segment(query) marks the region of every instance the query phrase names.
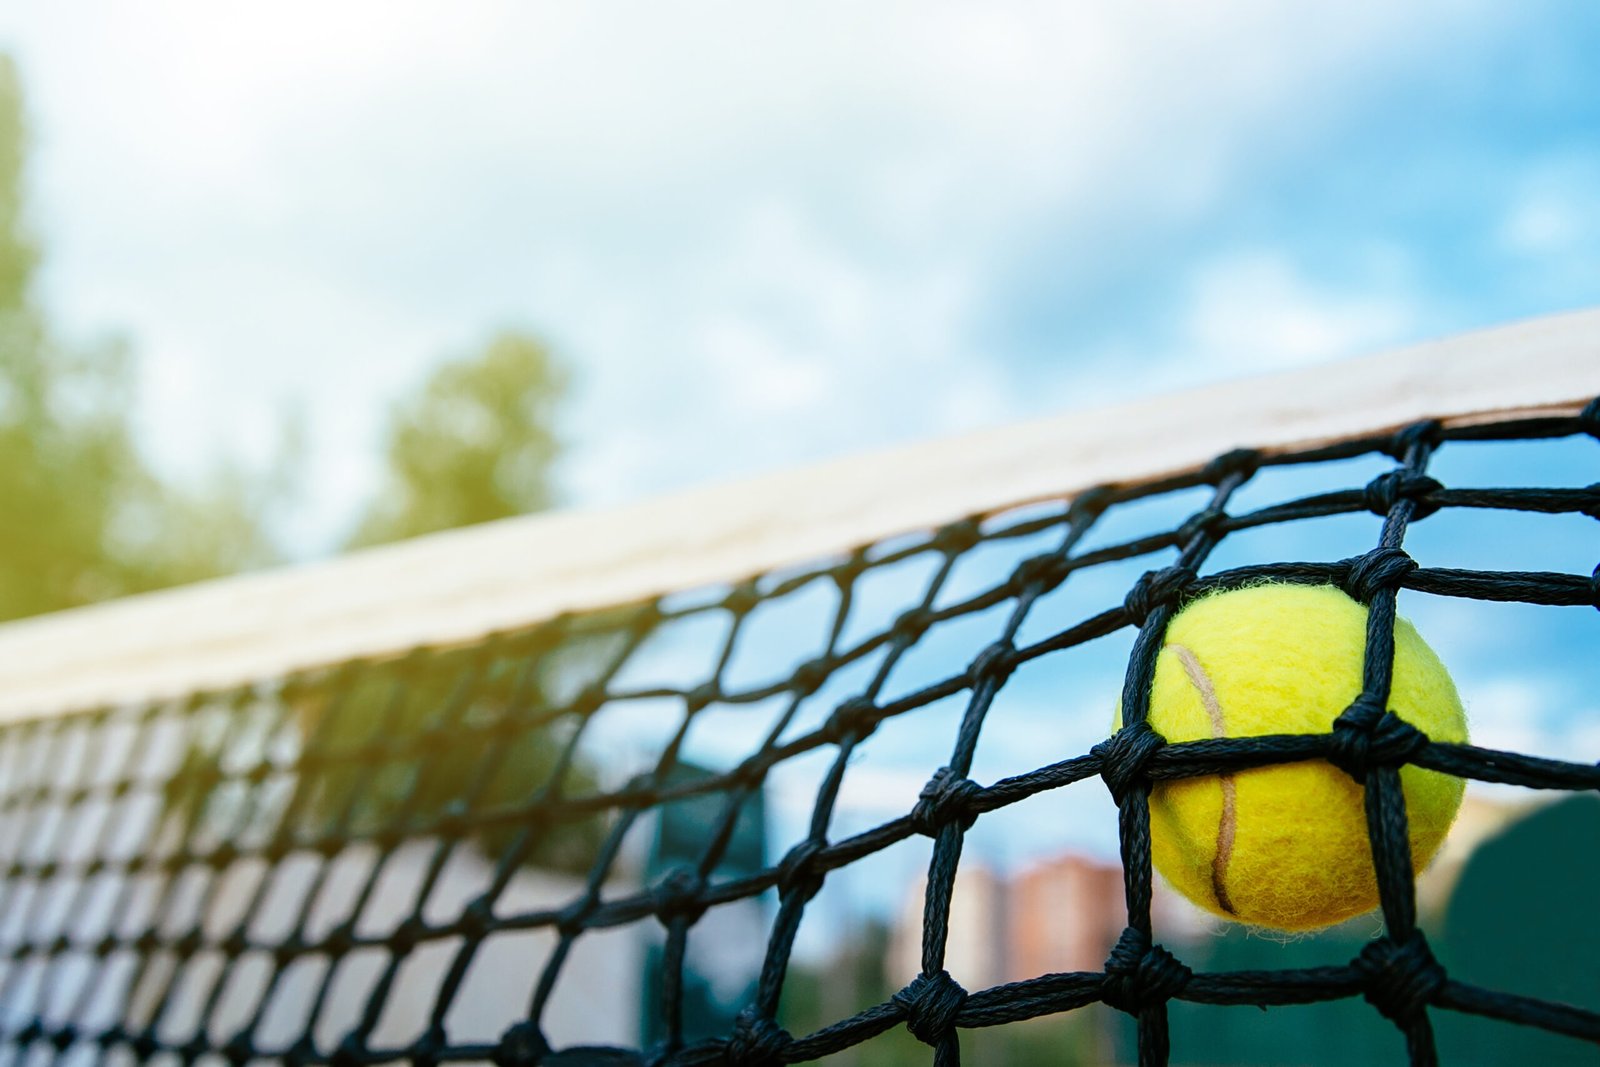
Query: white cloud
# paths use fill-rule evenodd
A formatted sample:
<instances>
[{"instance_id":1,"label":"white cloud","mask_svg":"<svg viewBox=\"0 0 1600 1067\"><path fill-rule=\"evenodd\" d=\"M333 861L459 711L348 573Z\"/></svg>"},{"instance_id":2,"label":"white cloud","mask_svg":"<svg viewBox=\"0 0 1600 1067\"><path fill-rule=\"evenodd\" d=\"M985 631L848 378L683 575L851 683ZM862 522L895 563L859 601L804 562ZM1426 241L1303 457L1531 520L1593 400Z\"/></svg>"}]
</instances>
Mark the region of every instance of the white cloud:
<instances>
[{"instance_id":1,"label":"white cloud","mask_svg":"<svg viewBox=\"0 0 1600 1067\"><path fill-rule=\"evenodd\" d=\"M1224 252L1195 264L1172 308L1151 331L1155 339L1137 334L1092 349L1081 366L1068 367L1062 393L1079 406L1124 400L1134 396L1189 387L1216 380L1270 372L1371 352L1416 339L1425 329L1428 295L1411 277L1405 255L1382 247L1363 250L1366 267L1359 282L1314 279L1287 247L1251 247Z\"/></svg>"},{"instance_id":2,"label":"white cloud","mask_svg":"<svg viewBox=\"0 0 1600 1067\"><path fill-rule=\"evenodd\" d=\"M1534 679L1514 677L1477 680L1469 689L1468 714L1473 743L1487 748L1528 753L1550 754L1556 740L1545 726L1544 710L1550 705L1550 693Z\"/></svg>"},{"instance_id":3,"label":"white cloud","mask_svg":"<svg viewBox=\"0 0 1600 1067\"><path fill-rule=\"evenodd\" d=\"M1234 372L1267 370L1357 354L1401 339L1413 330L1416 301L1409 288L1394 285L1394 269L1375 271L1368 285L1357 291L1315 284L1280 253L1259 250L1232 254L1205 265L1197 272L1182 336L1207 367Z\"/></svg>"},{"instance_id":4,"label":"white cloud","mask_svg":"<svg viewBox=\"0 0 1600 1067\"><path fill-rule=\"evenodd\" d=\"M1600 186L1600 155L1590 154L1543 160L1531 167L1517 189L1500 226L1500 242L1509 253L1528 259L1559 257L1564 263L1571 258L1561 254L1600 246L1600 205L1594 193ZM1584 257L1592 263L1593 255Z\"/></svg>"},{"instance_id":5,"label":"white cloud","mask_svg":"<svg viewBox=\"0 0 1600 1067\"><path fill-rule=\"evenodd\" d=\"M1600 708L1579 697L1572 687L1572 679L1561 671L1542 676L1459 677L1458 682L1465 701L1472 743L1486 748L1582 763L1600 759ZM1513 794L1526 795L1519 787L1479 786Z\"/></svg>"},{"instance_id":6,"label":"white cloud","mask_svg":"<svg viewBox=\"0 0 1600 1067\"><path fill-rule=\"evenodd\" d=\"M46 296L76 326L124 328L137 339L152 379L143 416L153 448L173 466L232 442L288 392L307 395L316 473L312 502L331 528L344 516L375 442L381 405L438 359L507 320L545 330L580 367L567 482L582 500L603 499L1022 414L1054 400L1020 380L982 330L1023 248L1053 224L1177 227L1201 217L1263 144L1298 137L1345 106L1351 81L1406 67L1439 33L1492 33L1485 14L1450 4L1360 4L1291 16L1268 2L1089 4L670 5L282 3L258 11L168 0L131 7L109 3L15 6L0 15L0 41L20 54L40 132L35 187L51 255ZM1404 311L1386 301L1321 293L1286 265L1261 257L1215 262L1198 281L1189 327L1213 375L1353 346L1397 328Z\"/></svg>"}]
</instances>

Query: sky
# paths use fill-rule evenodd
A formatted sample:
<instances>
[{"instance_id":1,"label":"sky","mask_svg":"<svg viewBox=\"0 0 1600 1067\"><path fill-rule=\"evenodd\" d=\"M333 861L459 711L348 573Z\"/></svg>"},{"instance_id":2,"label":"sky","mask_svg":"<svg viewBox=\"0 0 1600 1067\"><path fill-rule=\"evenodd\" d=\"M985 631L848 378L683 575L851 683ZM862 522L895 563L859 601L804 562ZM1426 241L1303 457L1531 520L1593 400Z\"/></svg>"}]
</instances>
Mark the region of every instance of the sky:
<instances>
[{"instance_id":1,"label":"sky","mask_svg":"<svg viewBox=\"0 0 1600 1067\"><path fill-rule=\"evenodd\" d=\"M305 416L309 460L298 509L283 524L292 551L313 556L336 544L373 481L386 408L437 364L510 325L545 336L576 374L558 479L567 503L593 504L1096 402L1325 359L1594 302L1600 290L1600 13L1585 3L1355 3L1310 12L1268 3L738 5L290 2L249 10L185 0L126 5L74 2L0 9L0 45L19 61L34 121L33 217L47 251L42 292L61 326L78 337L125 336L141 366L140 426L145 447L167 471L198 475L225 456L269 456L289 407Z\"/></svg>"},{"instance_id":2,"label":"sky","mask_svg":"<svg viewBox=\"0 0 1600 1067\"><path fill-rule=\"evenodd\" d=\"M1107 3L639 4L300 2L252 7L179 0L64 2L0 7L0 47L18 60L33 119L32 216L47 253L40 295L72 337L127 337L140 367L140 441L164 471L199 476L223 456L270 457L287 408L304 413L309 461L298 508L282 522L292 551L315 556L339 542L374 480L386 408L437 365L509 325L544 336L575 374L558 480L565 503L587 506L1091 404L1326 360L1600 301L1600 9L1589 3L1461 0L1288 6L1257 0ZM1441 610L1418 601L1417 624L1464 668L1490 740L1555 753L1578 736L1595 745L1592 675L1555 666L1588 661L1594 626L1505 628L1506 615ZM996 729L990 777L1031 759L1060 702L1020 687L1022 705ZM1478 526L1433 545L1464 555L1485 544L1541 544L1571 567L1593 566L1593 532L1568 526L1550 541L1486 539ZM899 807L926 777L891 759L854 802L861 813ZM1594 456L1563 452L1548 470L1578 486L1596 481ZM1487 654L1511 631L1538 670ZM991 846L1007 862L1032 853L1022 827ZM1103 731L1110 705L1079 721L1085 746Z\"/></svg>"}]
</instances>

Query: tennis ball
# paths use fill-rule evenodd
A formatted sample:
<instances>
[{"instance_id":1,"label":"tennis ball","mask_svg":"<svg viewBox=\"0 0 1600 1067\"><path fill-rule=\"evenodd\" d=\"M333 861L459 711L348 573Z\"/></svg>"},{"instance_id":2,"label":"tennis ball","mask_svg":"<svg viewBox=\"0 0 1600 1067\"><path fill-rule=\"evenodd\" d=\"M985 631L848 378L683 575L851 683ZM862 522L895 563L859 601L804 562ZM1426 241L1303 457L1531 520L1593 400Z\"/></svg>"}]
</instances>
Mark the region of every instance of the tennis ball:
<instances>
[{"instance_id":1,"label":"tennis ball","mask_svg":"<svg viewBox=\"0 0 1600 1067\"><path fill-rule=\"evenodd\" d=\"M1326 761L1317 760L1156 783L1149 798L1153 862L1169 884L1206 911L1244 923L1294 931L1323 927L1369 911L1379 904L1360 783ZM1285 733L1324 733L1361 692L1367 608L1334 587L1274 584L1212 594L1190 604L1170 621L1156 664L1147 721L1170 742ZM1437 741L1465 742L1467 733L1462 705L1446 668L1407 620L1397 618L1390 710ZM1401 769L1414 871L1423 869L1439 847L1460 805L1465 783L1459 778L1408 765Z\"/></svg>"}]
</instances>

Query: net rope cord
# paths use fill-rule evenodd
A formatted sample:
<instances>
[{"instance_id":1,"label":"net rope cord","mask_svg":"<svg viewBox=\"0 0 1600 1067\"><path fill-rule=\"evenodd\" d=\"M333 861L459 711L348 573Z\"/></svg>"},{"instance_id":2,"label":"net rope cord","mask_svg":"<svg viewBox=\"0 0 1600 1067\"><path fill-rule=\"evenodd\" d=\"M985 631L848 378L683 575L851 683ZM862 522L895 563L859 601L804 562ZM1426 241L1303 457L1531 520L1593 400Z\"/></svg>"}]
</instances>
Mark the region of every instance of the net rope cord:
<instances>
[{"instance_id":1,"label":"net rope cord","mask_svg":"<svg viewBox=\"0 0 1600 1067\"><path fill-rule=\"evenodd\" d=\"M1600 1013L1453 979L1420 931L1399 770L1405 765L1538 790L1600 790L1600 765L1432 741L1387 711L1397 592L1592 610L1600 608L1600 565L1587 574L1431 567L1405 550L1407 529L1453 508L1600 516L1600 487L1449 488L1429 473L1436 456L1464 441L1515 442L1600 435L1600 399L1574 413L1447 424L1431 420L1299 451L1231 451L1186 474L1078 493L1049 513L954 521L926 535L864 546L812 567L759 576L695 601L664 597L603 612L570 614L471 644L347 662L215 692L22 719L0 727L0 1045L15 1063L117 1055L141 1061L314 1064L449 1063L775 1064L814 1061L904 1025L943 1066L961 1062L959 1032L1105 1004L1134 1018L1141 1067L1169 1062L1168 1002L1273 1006L1362 997L1399 1029L1409 1064L1436 1064L1433 1012L1467 1012L1600 1044ZM1323 758L1362 783L1384 931L1344 965L1270 971L1199 972L1163 946L1153 918L1149 799L1154 782ZM1170 618L1195 596L1266 580L1336 585L1369 607L1363 692L1328 733L1166 742L1145 723L1157 651ZM1097 776L1117 804L1127 923L1103 967L967 991L946 970L953 893L966 833L986 814ZM832 873L919 834L930 839L919 974L892 996L807 1034L782 1030L779 1005L803 915ZM968 778L987 714L1009 679L1024 665L1125 629L1136 632L1121 692L1127 727L1089 750L986 784ZM659 1041L635 1051L552 1049L544 1019L586 937L641 921L660 926ZM864 831L835 836L834 817L852 754L884 723L951 698L965 703L949 754L909 811ZM755 992L729 1033L693 1040L684 1026L684 964L691 932L714 908L776 894ZM554 938L520 1019L494 1041L454 1040L449 1016L488 938L537 929ZM729 667L762 605L816 584L837 593L821 649L782 679L742 687L728 682ZM724 874L739 820L776 766L815 753L826 759L804 838L760 870ZM1266 526L1362 512L1382 517L1372 549L1338 561L1272 561L1207 572L1207 559L1231 534ZM581 756L587 730L614 703L674 702L681 716L647 769L618 784L599 781ZM614 892L629 831L664 805L697 799L715 805L701 856L645 885ZM692 685L627 685L627 665L662 627L714 613L730 619L708 674ZM1017 640L1037 602L1085 570L1175 551L1116 600L1031 644ZM758 745L729 770L681 775L685 741L706 709L776 701L782 706ZM1369 482L1247 511L1228 507L1263 469L1385 456L1393 466ZM982 652L913 692L887 696L894 667L938 627L1000 608L1003 620ZM919 596L888 626L850 638L855 597L867 576L920 555L937 560ZM423 950L442 952L430 1010L406 1044L375 1042L388 994ZM1198 488L1208 500L1176 527L1084 549L1085 537L1120 508ZM955 600L945 596L959 562L984 545L1047 535L1054 544L988 587ZM362 924L397 854L426 845L415 906L385 927ZM490 858L484 888L444 914L423 905L467 840ZM508 888L532 861L575 873L577 891L555 906L507 907ZM323 1039L332 991L354 959L382 955L357 1016ZM286 975L320 966L287 1044L263 1037ZM368 858L340 922L320 921L316 901L352 848ZM867 683L806 729L800 712L840 671L878 659ZM265 934L262 916L292 862L311 867L290 914ZM248 866L260 876L223 920L224 881ZM248 967L266 967L243 1015L230 1000Z\"/></svg>"}]
</instances>

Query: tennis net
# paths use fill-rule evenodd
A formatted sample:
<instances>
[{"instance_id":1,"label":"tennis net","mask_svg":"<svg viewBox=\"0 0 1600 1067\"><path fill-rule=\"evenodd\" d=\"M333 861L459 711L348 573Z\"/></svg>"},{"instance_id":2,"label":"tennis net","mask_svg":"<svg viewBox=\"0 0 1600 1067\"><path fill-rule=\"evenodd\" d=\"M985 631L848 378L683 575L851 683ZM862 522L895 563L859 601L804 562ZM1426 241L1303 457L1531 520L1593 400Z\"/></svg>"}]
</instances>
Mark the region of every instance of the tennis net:
<instances>
[{"instance_id":1,"label":"tennis net","mask_svg":"<svg viewBox=\"0 0 1600 1067\"><path fill-rule=\"evenodd\" d=\"M1575 450L1548 464L1552 442L1593 450L1600 435L1600 314L1490 332L1409 353L1202 392L600 514L518 520L276 575L243 578L0 628L0 1046L12 1062L656 1064L793 1063L839 1056L900 1028L953 1065L967 1032L1106 1005L1134 1020L1126 1054L1149 1066L1184 1058L1168 1017L1173 1002L1277 1007L1363 997L1404 1036L1395 1060L1438 1062L1433 1019L1463 1012L1600 1044L1600 1011L1460 980L1441 963L1420 926L1398 772L1407 763L1499 785L1578 792L1600 789L1599 752L1553 757L1432 741L1384 712L1397 597L1595 612L1600 570L1440 565L1416 547L1413 533L1465 512L1579 522L1600 520L1600 485L1566 483ZM1383 928L1350 959L1311 967L1213 972L1189 966L1164 938L1150 862L1148 798L1154 782L1310 759L1327 759L1364 784ZM1155 655L1173 612L1197 595L1265 580L1336 585L1371 607L1364 692L1328 734L1166 743L1144 721ZM963 848L976 826L1098 778L1114 804L1124 910L1104 964L966 989L947 966ZM894 991L793 1032L793 955L819 894L853 867L913 840L926 844L917 970L894 976ZM922 720L939 755L906 810L859 827L840 818L854 770L877 736ZM1035 766L979 781L974 761L1022 677L1078 727L1028 735ZM1452 455L1494 444L1523 485L1446 484ZM1111 701L1083 701L1075 675L1117 681L1129 726L1107 740ZM1358 528L1366 543L1344 554L1319 552ZM1332 526L1339 536L1304 543L1283 532Z\"/></svg>"}]
</instances>

